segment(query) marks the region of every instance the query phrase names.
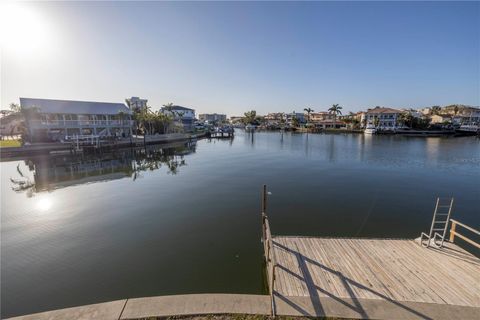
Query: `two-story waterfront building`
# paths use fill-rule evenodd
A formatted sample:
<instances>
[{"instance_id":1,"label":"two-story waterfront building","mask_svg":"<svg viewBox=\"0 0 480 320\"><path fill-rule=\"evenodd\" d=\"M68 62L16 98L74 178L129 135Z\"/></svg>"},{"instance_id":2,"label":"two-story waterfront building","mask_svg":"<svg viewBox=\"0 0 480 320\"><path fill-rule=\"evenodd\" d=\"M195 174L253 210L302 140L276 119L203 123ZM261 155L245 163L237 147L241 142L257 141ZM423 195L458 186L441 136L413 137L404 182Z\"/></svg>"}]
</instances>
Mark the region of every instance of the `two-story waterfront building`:
<instances>
[{"instance_id":1,"label":"two-story waterfront building","mask_svg":"<svg viewBox=\"0 0 480 320\"><path fill-rule=\"evenodd\" d=\"M175 122L182 124L185 131L189 131L193 130L195 118L195 110L190 108L185 107L176 105L166 106L161 108L161 111L165 114L172 116Z\"/></svg>"},{"instance_id":2,"label":"two-story waterfront building","mask_svg":"<svg viewBox=\"0 0 480 320\"><path fill-rule=\"evenodd\" d=\"M296 118L300 125L306 122L305 114L304 113L300 113L293 111L295 112L285 114L286 122L291 125L293 121L293 118Z\"/></svg>"},{"instance_id":3,"label":"two-story waterfront building","mask_svg":"<svg viewBox=\"0 0 480 320\"><path fill-rule=\"evenodd\" d=\"M383 129L394 129L401 125L399 119L402 111L396 109L383 107L378 107L378 106L372 109L368 109L364 114L364 119L362 119L362 123L366 125L373 125L378 128Z\"/></svg>"},{"instance_id":4,"label":"two-story waterfront building","mask_svg":"<svg viewBox=\"0 0 480 320\"><path fill-rule=\"evenodd\" d=\"M131 135L133 122L131 118L132 111L123 103L94 102L44 99L24 98L20 98L20 104L22 109L30 112L23 112L27 115L25 121L29 135L32 141L64 141L79 136L94 136L99 138L114 137L127 137Z\"/></svg>"}]
</instances>

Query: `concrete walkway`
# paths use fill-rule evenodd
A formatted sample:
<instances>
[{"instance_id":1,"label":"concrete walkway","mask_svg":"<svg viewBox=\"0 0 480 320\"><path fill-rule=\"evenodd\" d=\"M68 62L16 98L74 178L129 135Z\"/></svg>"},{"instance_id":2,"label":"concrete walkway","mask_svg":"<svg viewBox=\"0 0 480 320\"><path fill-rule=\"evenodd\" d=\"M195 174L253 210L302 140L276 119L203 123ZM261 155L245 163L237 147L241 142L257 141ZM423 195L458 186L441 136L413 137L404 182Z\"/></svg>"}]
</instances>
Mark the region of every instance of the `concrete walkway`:
<instances>
[{"instance_id":1,"label":"concrete walkway","mask_svg":"<svg viewBox=\"0 0 480 320\"><path fill-rule=\"evenodd\" d=\"M235 314L270 315L270 297L266 295L220 294L191 294L127 299L78 307L69 308L10 318L9 320L67 320L80 319L84 320L103 319L108 320L131 319L139 319L153 317L182 316L217 314ZM307 297L289 297L277 295L275 299L277 314L283 316L330 317L361 319L397 319L401 320L434 319L444 320L457 319L468 320L478 319L480 307L472 307L429 303L386 301L371 299L350 299L334 297L319 297L315 301Z\"/></svg>"},{"instance_id":2,"label":"concrete walkway","mask_svg":"<svg viewBox=\"0 0 480 320\"><path fill-rule=\"evenodd\" d=\"M185 295L161 296L129 299L56 310L28 315L11 318L9 320L67 320L79 319L86 320L103 319L107 320L130 319L184 315L229 314L237 314L266 315L270 314L270 297L265 295L220 294L191 294Z\"/></svg>"},{"instance_id":3,"label":"concrete walkway","mask_svg":"<svg viewBox=\"0 0 480 320\"><path fill-rule=\"evenodd\" d=\"M122 314L120 319L132 319L154 317L162 317L176 315L195 315L218 314L237 314L266 315L270 313L270 297L265 295L218 294L193 294L189 295L164 296L145 298L129 299Z\"/></svg>"}]
</instances>

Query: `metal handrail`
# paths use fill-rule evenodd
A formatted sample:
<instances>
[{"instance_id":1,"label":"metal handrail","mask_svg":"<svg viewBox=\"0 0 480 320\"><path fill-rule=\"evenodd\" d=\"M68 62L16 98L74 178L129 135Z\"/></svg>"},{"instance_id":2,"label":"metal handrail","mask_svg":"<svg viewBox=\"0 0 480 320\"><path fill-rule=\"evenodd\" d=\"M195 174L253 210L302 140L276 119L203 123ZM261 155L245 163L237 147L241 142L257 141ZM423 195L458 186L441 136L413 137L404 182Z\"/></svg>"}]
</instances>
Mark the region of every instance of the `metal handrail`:
<instances>
[{"instance_id":1,"label":"metal handrail","mask_svg":"<svg viewBox=\"0 0 480 320\"><path fill-rule=\"evenodd\" d=\"M273 249L273 243L268 218L265 213L262 213L263 227L263 239L264 251L267 271L268 281L267 279L269 289L269 293L271 300L271 315L275 317L275 308L274 297L275 275L276 267L277 267L274 250Z\"/></svg>"},{"instance_id":2,"label":"metal handrail","mask_svg":"<svg viewBox=\"0 0 480 320\"><path fill-rule=\"evenodd\" d=\"M479 231L460 222L456 220L452 219L449 220L453 223L452 224L450 231L450 235L449 242L453 243L455 238L456 237L460 238L465 241L478 248L480 248L480 244L472 240L461 234L456 231L456 227L457 225L462 227L478 235L480 235L480 231Z\"/></svg>"},{"instance_id":3,"label":"metal handrail","mask_svg":"<svg viewBox=\"0 0 480 320\"><path fill-rule=\"evenodd\" d=\"M277 266L275 255L273 248L273 243L270 226L268 218L266 214L267 192L266 185L263 186L262 203L262 238L267 271L268 283L271 306L271 314L274 318L276 314L275 302L274 299L275 273Z\"/></svg>"}]
</instances>

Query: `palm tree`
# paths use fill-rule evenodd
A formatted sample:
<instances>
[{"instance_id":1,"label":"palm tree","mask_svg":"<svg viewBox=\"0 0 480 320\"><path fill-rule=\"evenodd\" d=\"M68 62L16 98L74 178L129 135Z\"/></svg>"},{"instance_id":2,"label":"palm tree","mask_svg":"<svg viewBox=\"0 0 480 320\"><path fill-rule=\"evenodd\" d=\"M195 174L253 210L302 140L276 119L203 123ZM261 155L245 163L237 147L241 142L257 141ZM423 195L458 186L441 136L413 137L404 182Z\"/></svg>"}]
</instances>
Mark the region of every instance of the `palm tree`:
<instances>
[{"instance_id":1,"label":"palm tree","mask_svg":"<svg viewBox=\"0 0 480 320\"><path fill-rule=\"evenodd\" d=\"M169 102L171 103L164 104L163 106L167 111L171 111L173 107L173 103Z\"/></svg>"},{"instance_id":2,"label":"palm tree","mask_svg":"<svg viewBox=\"0 0 480 320\"><path fill-rule=\"evenodd\" d=\"M413 117L409 112L405 112L401 114L400 113L399 119L402 123L403 125L407 125L407 123L410 123L410 127L413 127Z\"/></svg>"},{"instance_id":3,"label":"palm tree","mask_svg":"<svg viewBox=\"0 0 480 320\"><path fill-rule=\"evenodd\" d=\"M245 112L244 115L244 120L245 124L254 124L256 120L256 111L254 110L250 110L252 111Z\"/></svg>"},{"instance_id":4,"label":"palm tree","mask_svg":"<svg viewBox=\"0 0 480 320\"><path fill-rule=\"evenodd\" d=\"M307 114L307 125L310 121L310 113L314 112L314 110L312 108L308 107L309 108L304 108L304 110Z\"/></svg>"},{"instance_id":5,"label":"palm tree","mask_svg":"<svg viewBox=\"0 0 480 320\"><path fill-rule=\"evenodd\" d=\"M173 103L169 102L171 103L164 104L163 106L165 111L169 111L167 112L174 114L173 107L174 106Z\"/></svg>"},{"instance_id":6,"label":"palm tree","mask_svg":"<svg viewBox=\"0 0 480 320\"><path fill-rule=\"evenodd\" d=\"M156 116L157 121L162 125L163 132L165 135L168 131L170 125L173 121L173 117L169 114L164 113L160 111L157 111Z\"/></svg>"},{"instance_id":7,"label":"palm tree","mask_svg":"<svg viewBox=\"0 0 480 320\"><path fill-rule=\"evenodd\" d=\"M432 105L431 110L432 115L438 115L440 113L441 109L441 107L439 106L433 106Z\"/></svg>"},{"instance_id":8,"label":"palm tree","mask_svg":"<svg viewBox=\"0 0 480 320\"><path fill-rule=\"evenodd\" d=\"M21 106L18 104L14 103L10 103L9 107L12 112L16 113L20 113L21 111Z\"/></svg>"},{"instance_id":9,"label":"palm tree","mask_svg":"<svg viewBox=\"0 0 480 320\"><path fill-rule=\"evenodd\" d=\"M39 116L38 114L40 110L40 108L36 106L32 106L32 107L25 108L21 107L20 110L25 120L25 122L26 128L25 133L22 137L22 140L32 142L32 138L30 130L30 122L32 119L37 120Z\"/></svg>"},{"instance_id":10,"label":"palm tree","mask_svg":"<svg viewBox=\"0 0 480 320\"><path fill-rule=\"evenodd\" d=\"M334 118L334 128L336 128L336 119L338 114L342 115L341 109L343 108L338 104L333 104L328 110L330 114L333 114Z\"/></svg>"},{"instance_id":11,"label":"palm tree","mask_svg":"<svg viewBox=\"0 0 480 320\"><path fill-rule=\"evenodd\" d=\"M184 114L184 112L180 112L173 110L174 104L171 102L163 105L165 111L166 111L171 114L174 118L182 118Z\"/></svg>"},{"instance_id":12,"label":"palm tree","mask_svg":"<svg viewBox=\"0 0 480 320\"><path fill-rule=\"evenodd\" d=\"M298 118L294 115L292 118L292 125L295 129L296 128L299 126L299 122Z\"/></svg>"}]
</instances>

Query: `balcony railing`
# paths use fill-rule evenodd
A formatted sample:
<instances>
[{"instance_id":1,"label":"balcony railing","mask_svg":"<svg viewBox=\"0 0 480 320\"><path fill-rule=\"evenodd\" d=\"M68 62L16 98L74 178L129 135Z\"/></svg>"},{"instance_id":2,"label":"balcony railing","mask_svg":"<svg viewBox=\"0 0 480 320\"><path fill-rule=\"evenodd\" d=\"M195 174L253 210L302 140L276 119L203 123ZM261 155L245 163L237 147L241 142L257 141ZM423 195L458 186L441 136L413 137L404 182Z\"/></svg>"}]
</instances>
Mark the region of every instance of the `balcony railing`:
<instances>
[{"instance_id":1,"label":"balcony railing","mask_svg":"<svg viewBox=\"0 0 480 320\"><path fill-rule=\"evenodd\" d=\"M30 120L29 122L32 127L79 127L86 126L84 127L99 126L132 126L134 122L133 120Z\"/></svg>"}]
</instances>

